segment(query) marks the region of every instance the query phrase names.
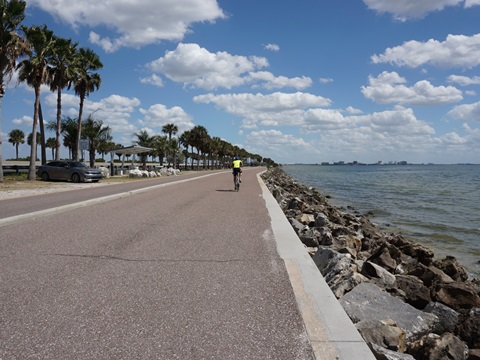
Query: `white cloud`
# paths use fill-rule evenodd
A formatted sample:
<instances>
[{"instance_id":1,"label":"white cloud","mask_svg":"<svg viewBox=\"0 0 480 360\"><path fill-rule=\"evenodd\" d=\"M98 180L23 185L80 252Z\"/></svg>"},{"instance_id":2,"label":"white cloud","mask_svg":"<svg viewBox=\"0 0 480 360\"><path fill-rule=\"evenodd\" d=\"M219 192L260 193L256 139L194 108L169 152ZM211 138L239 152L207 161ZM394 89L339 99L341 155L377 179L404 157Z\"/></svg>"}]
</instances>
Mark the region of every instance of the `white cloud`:
<instances>
[{"instance_id":1,"label":"white cloud","mask_svg":"<svg viewBox=\"0 0 480 360\"><path fill-rule=\"evenodd\" d=\"M416 118L412 109L408 108L398 108L398 109L374 113L357 117L356 120L369 125L374 132L396 136L401 135L405 136L420 135L433 135L436 131L426 123Z\"/></svg>"},{"instance_id":2,"label":"white cloud","mask_svg":"<svg viewBox=\"0 0 480 360\"><path fill-rule=\"evenodd\" d=\"M355 107L350 106L346 108L346 112L353 115L358 114L364 113L362 111L362 110L354 108Z\"/></svg>"},{"instance_id":3,"label":"white cloud","mask_svg":"<svg viewBox=\"0 0 480 360\"><path fill-rule=\"evenodd\" d=\"M232 55L226 52L212 53L196 44L186 44L180 43L175 50L166 52L164 56L147 64L147 68L155 73L152 77L142 80L151 83L161 80L157 74L162 74L172 81L182 83L187 86L209 90L215 90L221 88L229 89L238 86L250 84L254 87L261 87L268 89L293 88L297 90L302 90L311 86L312 82L311 78L305 76L290 78L283 76L276 76L267 71L258 71L270 65L265 57Z\"/></svg>"},{"instance_id":4,"label":"white cloud","mask_svg":"<svg viewBox=\"0 0 480 360\"><path fill-rule=\"evenodd\" d=\"M276 52L280 51L280 49L279 45L275 44L268 44L264 46L265 49Z\"/></svg>"},{"instance_id":5,"label":"white cloud","mask_svg":"<svg viewBox=\"0 0 480 360\"><path fill-rule=\"evenodd\" d=\"M38 7L62 21L67 23L76 28L83 26L98 27L102 26L113 30L112 37L103 37L92 31L90 35L90 41L100 46L107 52L115 51L122 47L139 47L165 40L180 41L191 29L192 24L199 22L213 22L218 19L222 19L226 17L216 0L142 0L141 6L136 2L128 0L103 1L93 0L85 0L73 2L69 0L29 0L28 5Z\"/></svg>"},{"instance_id":6,"label":"white cloud","mask_svg":"<svg viewBox=\"0 0 480 360\"><path fill-rule=\"evenodd\" d=\"M471 7L480 5L480 0L466 0L465 3L465 8L469 8Z\"/></svg>"},{"instance_id":7,"label":"white cloud","mask_svg":"<svg viewBox=\"0 0 480 360\"><path fill-rule=\"evenodd\" d=\"M447 115L455 119L461 120L480 121L480 102L475 102L477 103L459 105L453 108Z\"/></svg>"},{"instance_id":8,"label":"white cloud","mask_svg":"<svg viewBox=\"0 0 480 360\"><path fill-rule=\"evenodd\" d=\"M410 18L422 18L431 12L444 10L443 9L448 6L454 6L463 2L465 0L430 0L426 1L412 0L363 0L367 7L380 13L391 13L395 19L400 21L404 21Z\"/></svg>"},{"instance_id":9,"label":"white cloud","mask_svg":"<svg viewBox=\"0 0 480 360\"><path fill-rule=\"evenodd\" d=\"M250 72L249 74L250 78L254 81L259 81L264 82L262 86L267 89L277 89L290 87L298 90L302 90L311 86L312 82L311 78L303 76L303 77L288 78L284 76L275 77L272 73L264 71L260 71L258 72Z\"/></svg>"},{"instance_id":10,"label":"white cloud","mask_svg":"<svg viewBox=\"0 0 480 360\"><path fill-rule=\"evenodd\" d=\"M352 116L344 117L338 110L314 109L309 110L304 126L300 128L301 136L285 134L281 129L255 130L247 135L247 143L255 148L258 152L275 159L281 158L286 162L314 162L348 160L376 161L390 159L405 160L401 157L408 155L409 159L420 158L426 153L434 151L440 146L441 140L434 138L435 130L425 122L416 118L412 109L400 108L392 110L359 116Z\"/></svg>"},{"instance_id":11,"label":"white cloud","mask_svg":"<svg viewBox=\"0 0 480 360\"><path fill-rule=\"evenodd\" d=\"M319 81L320 83L324 84L333 82L334 80L330 78L320 78Z\"/></svg>"},{"instance_id":12,"label":"white cloud","mask_svg":"<svg viewBox=\"0 0 480 360\"><path fill-rule=\"evenodd\" d=\"M448 35L444 42L431 39L425 42L421 42L413 40L392 48L387 48L383 54L379 55L373 55L371 58L374 64L383 63L388 63L398 66L405 66L415 68L420 66L429 65L441 67L474 68L480 64L480 33L472 36L458 35Z\"/></svg>"},{"instance_id":13,"label":"white cloud","mask_svg":"<svg viewBox=\"0 0 480 360\"><path fill-rule=\"evenodd\" d=\"M134 127L130 122L131 116L140 104L140 100L136 98L130 98L114 94L97 101L85 100L83 112L83 117L87 118L91 113L95 119L101 120L115 132L130 132ZM78 107L79 101L78 97L71 94L62 94L62 115L69 116L74 118L78 117ZM51 108L50 112L50 116L56 116L56 105L57 97L56 93L49 93L45 98L45 104Z\"/></svg>"},{"instance_id":14,"label":"white cloud","mask_svg":"<svg viewBox=\"0 0 480 360\"><path fill-rule=\"evenodd\" d=\"M252 148L256 152L263 154L267 154L274 159L283 158L281 159L286 159L286 162L296 162L301 161L301 156L315 156L315 154L319 155L322 153L318 148L307 142L303 138L299 138L289 134L285 134L278 130L260 130L258 131L253 131L246 135L248 148Z\"/></svg>"},{"instance_id":15,"label":"white cloud","mask_svg":"<svg viewBox=\"0 0 480 360\"><path fill-rule=\"evenodd\" d=\"M30 116L22 116L21 118L17 118L12 120L12 123L17 126L27 126L31 128L33 124L33 118Z\"/></svg>"},{"instance_id":16,"label":"white cloud","mask_svg":"<svg viewBox=\"0 0 480 360\"><path fill-rule=\"evenodd\" d=\"M304 115L303 127L303 131L310 132L329 130L346 129L352 127L352 121L348 118L344 117L339 110L327 109L316 108L307 110Z\"/></svg>"},{"instance_id":17,"label":"white cloud","mask_svg":"<svg viewBox=\"0 0 480 360\"><path fill-rule=\"evenodd\" d=\"M252 56L250 57L232 55L225 52L212 53L196 44L186 44L180 43L174 51L167 51L164 56L146 65L154 72L163 74L172 81L179 82L199 88L211 90L219 88L225 88L230 89L234 86L245 84L248 80L244 75L267 66L268 62L265 58Z\"/></svg>"},{"instance_id":18,"label":"white cloud","mask_svg":"<svg viewBox=\"0 0 480 360\"><path fill-rule=\"evenodd\" d=\"M362 86L361 91L365 97L378 103L385 104L391 103L398 104L425 105L431 105L456 102L463 100L462 92L454 87L450 86L441 86L435 87L430 82L423 80L416 83L411 87L401 85L407 81L395 72L383 72L375 78L370 76L369 79L369 86Z\"/></svg>"},{"instance_id":19,"label":"white cloud","mask_svg":"<svg viewBox=\"0 0 480 360\"><path fill-rule=\"evenodd\" d=\"M144 119L140 121L141 125L150 127L158 130L157 133L161 132L161 129L163 125L174 123L178 127L179 133L182 133L183 131L191 129L194 125L191 120L191 116L187 113L179 106L175 106L171 108L168 108L164 105L160 104L156 104L146 109L139 109L140 113L144 115Z\"/></svg>"},{"instance_id":20,"label":"white cloud","mask_svg":"<svg viewBox=\"0 0 480 360\"><path fill-rule=\"evenodd\" d=\"M447 78L449 82L458 84L461 86L477 85L480 84L480 76L475 76L471 78L464 76L463 76L452 75Z\"/></svg>"},{"instance_id":21,"label":"white cloud","mask_svg":"<svg viewBox=\"0 0 480 360\"><path fill-rule=\"evenodd\" d=\"M162 87L164 86L162 78L155 74L150 75L150 76L143 78L140 79L140 82L144 84L148 84L160 87Z\"/></svg>"},{"instance_id":22,"label":"white cloud","mask_svg":"<svg viewBox=\"0 0 480 360\"><path fill-rule=\"evenodd\" d=\"M330 100L323 97L301 92L293 93L285 93L278 92L267 95L245 93L237 94L224 94L220 95L208 94L196 96L192 99L198 103L212 103L223 110L236 116L243 118L243 122L242 126L246 128L253 128L258 125L265 126L301 126L304 122L305 113L306 109L328 106L332 103Z\"/></svg>"}]
</instances>

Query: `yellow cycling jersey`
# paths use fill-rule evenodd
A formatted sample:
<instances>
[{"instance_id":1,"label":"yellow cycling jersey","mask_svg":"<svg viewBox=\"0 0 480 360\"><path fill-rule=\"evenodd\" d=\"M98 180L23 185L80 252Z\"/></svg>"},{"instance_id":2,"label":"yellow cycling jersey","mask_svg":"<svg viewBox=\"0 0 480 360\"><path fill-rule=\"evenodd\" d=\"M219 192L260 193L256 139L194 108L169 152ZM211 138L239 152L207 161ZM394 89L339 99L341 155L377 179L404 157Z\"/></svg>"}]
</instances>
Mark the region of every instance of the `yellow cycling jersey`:
<instances>
[{"instance_id":1,"label":"yellow cycling jersey","mask_svg":"<svg viewBox=\"0 0 480 360\"><path fill-rule=\"evenodd\" d=\"M240 168L242 164L242 161L240 160L234 160L233 163L233 168Z\"/></svg>"}]
</instances>

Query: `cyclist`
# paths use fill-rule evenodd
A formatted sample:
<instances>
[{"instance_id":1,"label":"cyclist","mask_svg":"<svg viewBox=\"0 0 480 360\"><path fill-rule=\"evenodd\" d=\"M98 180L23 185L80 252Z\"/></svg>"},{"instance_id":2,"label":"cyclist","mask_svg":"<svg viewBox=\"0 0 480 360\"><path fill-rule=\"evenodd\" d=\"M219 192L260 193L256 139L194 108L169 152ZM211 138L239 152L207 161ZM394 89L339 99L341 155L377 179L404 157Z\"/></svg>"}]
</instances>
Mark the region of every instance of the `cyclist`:
<instances>
[{"instance_id":1,"label":"cyclist","mask_svg":"<svg viewBox=\"0 0 480 360\"><path fill-rule=\"evenodd\" d=\"M242 167L242 162L238 156L236 156L233 161L232 164L234 180L235 182L235 175L237 175L238 173L239 178L239 182L241 182L241 176L242 172L241 165Z\"/></svg>"}]
</instances>

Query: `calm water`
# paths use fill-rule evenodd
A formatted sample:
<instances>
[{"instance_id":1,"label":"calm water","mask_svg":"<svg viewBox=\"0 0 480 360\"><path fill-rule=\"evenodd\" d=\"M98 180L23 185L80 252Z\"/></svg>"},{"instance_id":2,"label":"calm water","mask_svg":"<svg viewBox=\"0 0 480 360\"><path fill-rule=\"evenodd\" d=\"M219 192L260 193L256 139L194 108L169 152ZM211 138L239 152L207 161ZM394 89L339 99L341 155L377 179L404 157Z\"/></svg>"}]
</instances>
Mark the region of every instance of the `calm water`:
<instances>
[{"instance_id":1,"label":"calm water","mask_svg":"<svg viewBox=\"0 0 480 360\"><path fill-rule=\"evenodd\" d=\"M282 168L289 175L303 184L317 188L320 192L331 196L330 204L341 207L352 206L360 213L373 212L375 216L371 220L387 232L399 233L416 241L434 250L436 257L440 258L446 255L454 255L475 277L480 277L480 165L388 165L350 166L288 165Z\"/></svg>"}]
</instances>

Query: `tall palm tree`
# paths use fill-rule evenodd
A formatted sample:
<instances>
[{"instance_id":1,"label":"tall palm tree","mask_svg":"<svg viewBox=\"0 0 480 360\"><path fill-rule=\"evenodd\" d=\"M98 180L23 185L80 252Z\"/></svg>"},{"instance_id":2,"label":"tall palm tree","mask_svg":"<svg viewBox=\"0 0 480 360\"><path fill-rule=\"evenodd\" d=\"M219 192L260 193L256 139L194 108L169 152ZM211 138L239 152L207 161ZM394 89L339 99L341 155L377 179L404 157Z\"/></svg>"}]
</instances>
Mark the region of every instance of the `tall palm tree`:
<instances>
[{"instance_id":1,"label":"tall palm tree","mask_svg":"<svg viewBox=\"0 0 480 360\"><path fill-rule=\"evenodd\" d=\"M42 84L48 83L49 75L47 68L55 40L53 32L47 29L46 24L42 28L35 26L30 27L22 26L23 33L24 32L31 51L29 58L24 60L17 66L19 70L19 81L23 81L34 88L35 96L34 111L32 131L32 141L30 163L28 177L29 180L36 180L36 174L35 162L36 158L36 138L40 107L40 89Z\"/></svg>"},{"instance_id":2,"label":"tall palm tree","mask_svg":"<svg viewBox=\"0 0 480 360\"><path fill-rule=\"evenodd\" d=\"M25 135L23 131L18 129L14 129L9 133L8 137L9 136L8 142L12 143L15 146L16 150L16 159L18 162L19 157L18 156L18 149L20 144L24 144L25 142Z\"/></svg>"},{"instance_id":3,"label":"tall palm tree","mask_svg":"<svg viewBox=\"0 0 480 360\"><path fill-rule=\"evenodd\" d=\"M96 120L90 115L83 123L83 127L84 129L83 134L83 138L89 139L89 151L90 167L95 167L95 154L97 150L99 150L101 143L110 141L114 138L110 135L111 129L107 126L104 125L102 120Z\"/></svg>"},{"instance_id":4,"label":"tall palm tree","mask_svg":"<svg viewBox=\"0 0 480 360\"><path fill-rule=\"evenodd\" d=\"M16 66L16 60L26 52L26 48L23 40L18 34L19 27L25 16L26 2L21 0L0 0L0 135L1 133L2 124L1 109L3 96L5 95L5 89L7 84L11 78ZM3 183L2 150L2 137L0 136L0 183Z\"/></svg>"},{"instance_id":5,"label":"tall palm tree","mask_svg":"<svg viewBox=\"0 0 480 360\"><path fill-rule=\"evenodd\" d=\"M179 141L182 146L184 146L185 150L184 149L183 153L185 157L185 170L187 170L189 154L189 148L192 144L192 135L190 130L188 130L183 132L181 136L179 137ZM192 158L192 170L193 168L193 156ZM193 153L193 148L192 151Z\"/></svg>"},{"instance_id":6,"label":"tall palm tree","mask_svg":"<svg viewBox=\"0 0 480 360\"><path fill-rule=\"evenodd\" d=\"M85 98L90 95L91 92L98 90L101 84L101 78L99 74L94 72L104 67L98 56L94 51L86 48L79 48L77 63L78 66L73 83L75 93L80 97L79 112L77 123L78 127L77 132L76 147L77 147L75 160L79 160L80 148L80 143L82 127L82 117Z\"/></svg>"},{"instance_id":7,"label":"tall palm tree","mask_svg":"<svg viewBox=\"0 0 480 360\"><path fill-rule=\"evenodd\" d=\"M197 149L197 170L199 169L200 157L200 152L204 150L205 150L205 145L206 141L209 136L207 131L205 127L198 125L196 126L190 130L191 134L191 145Z\"/></svg>"},{"instance_id":8,"label":"tall palm tree","mask_svg":"<svg viewBox=\"0 0 480 360\"><path fill-rule=\"evenodd\" d=\"M61 133L62 91L65 88L70 86L74 78L77 67L77 47L78 43L72 43L72 39L65 39L57 37L53 49L53 55L50 62L50 75L51 77L50 88L52 92L57 91L57 114L56 119L57 123L56 132L56 153L55 160L60 160L60 149L61 145L60 138Z\"/></svg>"},{"instance_id":9,"label":"tall palm tree","mask_svg":"<svg viewBox=\"0 0 480 360\"><path fill-rule=\"evenodd\" d=\"M162 128L162 132L168 135L168 142L169 142L168 146L168 150L167 154L168 158L168 165L170 165L170 160L172 157L171 148L175 147L176 143L171 144L172 140L172 135L174 135L178 132L178 128L175 124L169 123L171 124L165 124Z\"/></svg>"},{"instance_id":10,"label":"tall palm tree","mask_svg":"<svg viewBox=\"0 0 480 360\"><path fill-rule=\"evenodd\" d=\"M55 159L56 142L56 138L52 137L51 137L46 140L46 147L51 149L52 153L52 159Z\"/></svg>"}]
</instances>

